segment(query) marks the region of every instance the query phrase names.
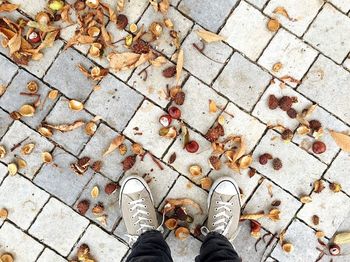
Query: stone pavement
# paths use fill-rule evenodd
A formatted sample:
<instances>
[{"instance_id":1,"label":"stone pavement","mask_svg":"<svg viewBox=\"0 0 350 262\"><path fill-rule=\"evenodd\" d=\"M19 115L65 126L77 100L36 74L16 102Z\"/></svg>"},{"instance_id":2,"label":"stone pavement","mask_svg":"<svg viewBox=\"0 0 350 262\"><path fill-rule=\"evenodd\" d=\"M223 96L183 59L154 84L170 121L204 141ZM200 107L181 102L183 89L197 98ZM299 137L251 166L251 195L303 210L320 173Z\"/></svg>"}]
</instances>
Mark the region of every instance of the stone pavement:
<instances>
[{"instance_id":1,"label":"stone pavement","mask_svg":"<svg viewBox=\"0 0 350 262\"><path fill-rule=\"evenodd\" d=\"M207 193L200 185L201 178L208 176L214 180L224 175L229 175L236 179L241 189L244 203L241 213L252 213L271 210L271 204L280 201L281 220L275 222L263 217L261 235L268 234L267 241L276 234L269 246L261 240L254 249L256 239L251 237L249 222L242 222L241 232L234 243L244 261L317 261L322 247L315 236L316 231L324 231L323 242L328 243L337 230L350 231L350 154L340 149L330 136L328 129L350 133L350 0L172 0L168 15L181 31L181 45L184 51L184 71L179 81L186 95L185 103L181 106L182 119L189 128L190 137L199 143L200 151L194 155L182 150L182 137L173 140L158 137L159 117L165 113L170 105L162 90L173 81L161 76L162 70L172 64L171 57L176 51L167 38L159 38L154 45L170 60L160 68L149 68L147 81L143 81L139 73L145 66L117 74L110 72L99 84L101 90L91 91L95 83L78 72L77 65L82 64L87 68L97 64L107 67L107 62L89 56L84 45L62 50L71 33L65 31L39 62L30 62L28 66L17 66L9 57L8 51L0 46L0 84L7 87L6 92L0 96L0 144L8 149L28 136L28 141L36 144L34 151L23 159L29 164L15 176L8 175L6 166L20 153L18 148L0 160L0 208L8 209L8 218L0 221L0 253L11 252L17 262L63 262L73 258L79 245L87 242L96 261L123 261L130 250L125 241L125 228L118 206L118 191L110 196L103 192L104 186L111 181L120 182L123 177L136 173L146 177L154 194L155 204L160 211L166 198L192 198L205 210ZM225 119L225 133L244 136L247 142L247 150L254 158L251 168L256 169L256 174L251 178L244 169L241 175L225 166L217 172L208 165L210 143L203 137L222 113ZM321 139L327 146L327 151L319 155L304 145L314 142L313 136L302 136L295 131L301 123L288 117L282 110L269 110L267 103L270 94L296 97L298 101L294 108L299 112L315 103L319 105L308 120L315 119L320 121L325 132ZM119 134L125 135L127 147L136 142L152 153L163 167L161 171L148 154L142 161L138 158L133 168L124 173L121 162L125 157L115 152L104 158L101 170L97 173L90 169L82 176L75 175L69 165L85 155L98 161L111 140ZM44 96L51 90L59 90L59 96L53 101L47 100L43 109L33 117L13 121L8 114L33 99L18 95L32 79L39 83L39 93ZM70 123L80 119L88 122L96 115L101 116L96 133L91 138L81 128L65 133L56 132L49 140L36 131L41 122L56 123ZM192 235L184 241L177 240L173 232L166 232L165 237L172 250L174 261L191 261L198 252L202 238ZM148 25L158 16L146 0L127 0L125 12L131 22ZM207 44L204 57L191 45L200 40L195 31L201 28L226 36L226 41ZM105 223L90 211L83 216L77 212L77 204L84 199L90 199L93 205L103 201L108 214ZM46 6L46 0L12 0L20 5L21 11L10 15L32 17ZM277 172L271 165L260 165L258 157L267 151L282 160L283 168ZM277 124L290 128L295 134L291 142L287 143L279 139L281 129L267 127ZM293 244L295 250L287 255L278 242L279 233L285 229L285 241ZM84 101L85 109L74 113L67 106L68 98ZM203 167L202 176L192 177L187 169L195 163ZM276 32L269 31L266 25L270 18L276 18L282 26ZM45 151L53 153L54 164L42 164L41 155ZM325 189L318 193L314 191L313 182L320 179L324 182ZM208 100L214 100L220 109L215 113L208 113ZM328 188L331 182L341 183L343 189L336 194ZM101 188L99 196L93 200L89 194L94 186ZM206 213L195 216L195 224L203 224L206 219ZM333 258L333 262L350 261L345 251L343 256ZM305 204L300 201L300 196L311 196L313 202ZM177 160L170 164L168 158L177 151ZM283 6L289 15L274 11ZM313 221L314 214L320 218L317 226ZM275 70L275 63L281 63L282 69ZM114 32L117 38L126 33ZM321 261L330 261L330 257L325 256ZM116 30L110 23L107 29Z\"/></svg>"}]
</instances>

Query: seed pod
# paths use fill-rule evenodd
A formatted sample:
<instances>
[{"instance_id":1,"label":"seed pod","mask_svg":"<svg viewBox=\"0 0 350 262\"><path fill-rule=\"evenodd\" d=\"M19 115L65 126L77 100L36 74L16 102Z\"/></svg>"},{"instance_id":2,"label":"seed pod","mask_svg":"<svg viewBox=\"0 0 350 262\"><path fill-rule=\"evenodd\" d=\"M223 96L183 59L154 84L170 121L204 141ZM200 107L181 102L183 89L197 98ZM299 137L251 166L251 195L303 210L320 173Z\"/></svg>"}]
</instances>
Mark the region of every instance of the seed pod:
<instances>
[{"instance_id":1,"label":"seed pod","mask_svg":"<svg viewBox=\"0 0 350 262\"><path fill-rule=\"evenodd\" d=\"M116 183L112 182L108 183L105 187L105 192L107 195L111 195L112 194L117 190L118 186Z\"/></svg>"},{"instance_id":2,"label":"seed pod","mask_svg":"<svg viewBox=\"0 0 350 262\"><path fill-rule=\"evenodd\" d=\"M183 241L183 240L187 239L190 234L189 229L188 229L184 227L179 227L175 232L176 239L177 237L178 239Z\"/></svg>"},{"instance_id":3,"label":"seed pod","mask_svg":"<svg viewBox=\"0 0 350 262\"><path fill-rule=\"evenodd\" d=\"M153 35L157 38L158 37L162 34L163 29L161 25L159 23L155 22L153 22L150 27L150 30Z\"/></svg>"},{"instance_id":4,"label":"seed pod","mask_svg":"<svg viewBox=\"0 0 350 262\"><path fill-rule=\"evenodd\" d=\"M37 93L37 92L39 88L38 84L36 83L38 82L32 81L31 81L27 83L27 88L30 93Z\"/></svg>"},{"instance_id":5,"label":"seed pod","mask_svg":"<svg viewBox=\"0 0 350 262\"><path fill-rule=\"evenodd\" d=\"M282 246L282 248L285 253L289 253L293 252L294 248L294 246L290 243L284 243Z\"/></svg>"},{"instance_id":6,"label":"seed pod","mask_svg":"<svg viewBox=\"0 0 350 262\"><path fill-rule=\"evenodd\" d=\"M174 106L173 106L169 108L168 111L169 115L173 118L175 119L179 119L181 117L181 113L180 109Z\"/></svg>"},{"instance_id":7,"label":"seed pod","mask_svg":"<svg viewBox=\"0 0 350 262\"><path fill-rule=\"evenodd\" d=\"M270 19L267 24L267 27L269 31L274 32L278 31L278 30L280 27L280 22L279 24L278 20L274 19Z\"/></svg>"},{"instance_id":8,"label":"seed pod","mask_svg":"<svg viewBox=\"0 0 350 262\"><path fill-rule=\"evenodd\" d=\"M282 167L282 161L278 158L274 158L272 163L273 165L273 169L276 170L280 170Z\"/></svg>"},{"instance_id":9,"label":"seed pod","mask_svg":"<svg viewBox=\"0 0 350 262\"><path fill-rule=\"evenodd\" d=\"M15 163L11 163L9 164L8 165L8 169L9 175L13 176L17 174L18 169L16 164Z\"/></svg>"},{"instance_id":10,"label":"seed pod","mask_svg":"<svg viewBox=\"0 0 350 262\"><path fill-rule=\"evenodd\" d=\"M45 163L52 163L53 159L52 155L50 154L52 153L47 152L43 152L41 156L42 157L42 161Z\"/></svg>"},{"instance_id":11,"label":"seed pod","mask_svg":"<svg viewBox=\"0 0 350 262\"><path fill-rule=\"evenodd\" d=\"M205 177L200 180L201 186L203 189L208 190L211 188L212 184L213 183L211 178L207 177Z\"/></svg>"},{"instance_id":12,"label":"seed pod","mask_svg":"<svg viewBox=\"0 0 350 262\"><path fill-rule=\"evenodd\" d=\"M176 66L171 66L169 67L165 69L164 69L162 73L165 78L171 78L175 76L176 72Z\"/></svg>"},{"instance_id":13,"label":"seed pod","mask_svg":"<svg viewBox=\"0 0 350 262\"><path fill-rule=\"evenodd\" d=\"M117 28L121 30L125 29L125 27L126 27L128 23L128 19L125 15L121 14L120 13L117 17L117 23L116 21Z\"/></svg>"},{"instance_id":14,"label":"seed pod","mask_svg":"<svg viewBox=\"0 0 350 262\"><path fill-rule=\"evenodd\" d=\"M21 152L22 154L27 155L31 154L35 146L35 144L33 143L29 143L27 144L23 146L22 145Z\"/></svg>"},{"instance_id":15,"label":"seed pod","mask_svg":"<svg viewBox=\"0 0 350 262\"><path fill-rule=\"evenodd\" d=\"M277 108L278 106L278 100L275 95L271 94L268 99L268 105L269 109L273 110Z\"/></svg>"},{"instance_id":16,"label":"seed pod","mask_svg":"<svg viewBox=\"0 0 350 262\"><path fill-rule=\"evenodd\" d=\"M90 204L91 203L87 200L83 200L79 202L77 206L78 211L81 215L85 215L85 214L89 208Z\"/></svg>"},{"instance_id":17,"label":"seed pod","mask_svg":"<svg viewBox=\"0 0 350 262\"><path fill-rule=\"evenodd\" d=\"M21 107L19 110L19 114L22 116L29 117L33 116L35 112L35 108L31 105L26 104L22 106Z\"/></svg>"},{"instance_id":18,"label":"seed pod","mask_svg":"<svg viewBox=\"0 0 350 262\"><path fill-rule=\"evenodd\" d=\"M177 220L178 219L172 218L168 219L167 219L164 224L166 228L170 230L174 230L177 226L178 225Z\"/></svg>"},{"instance_id":19,"label":"seed pod","mask_svg":"<svg viewBox=\"0 0 350 262\"><path fill-rule=\"evenodd\" d=\"M69 108L74 111L81 111L84 107L83 103L79 102L81 101L74 100L70 100L69 103Z\"/></svg>"},{"instance_id":20,"label":"seed pod","mask_svg":"<svg viewBox=\"0 0 350 262\"><path fill-rule=\"evenodd\" d=\"M8 210L5 208L0 208L0 219L4 220L7 219L8 215Z\"/></svg>"},{"instance_id":21,"label":"seed pod","mask_svg":"<svg viewBox=\"0 0 350 262\"><path fill-rule=\"evenodd\" d=\"M191 167L190 165L189 171L192 176L198 176L202 175L202 168L198 165L192 165Z\"/></svg>"},{"instance_id":22,"label":"seed pod","mask_svg":"<svg viewBox=\"0 0 350 262\"><path fill-rule=\"evenodd\" d=\"M159 119L160 124L165 127L171 126L170 125L172 121L172 119L170 115L162 115Z\"/></svg>"},{"instance_id":23,"label":"seed pod","mask_svg":"<svg viewBox=\"0 0 350 262\"><path fill-rule=\"evenodd\" d=\"M292 98L288 96L284 96L279 100L278 104L280 108L284 111L288 111L292 106L293 102Z\"/></svg>"},{"instance_id":24,"label":"seed pod","mask_svg":"<svg viewBox=\"0 0 350 262\"><path fill-rule=\"evenodd\" d=\"M5 157L7 152L6 153L6 148L2 145L0 145L0 159Z\"/></svg>"}]
</instances>

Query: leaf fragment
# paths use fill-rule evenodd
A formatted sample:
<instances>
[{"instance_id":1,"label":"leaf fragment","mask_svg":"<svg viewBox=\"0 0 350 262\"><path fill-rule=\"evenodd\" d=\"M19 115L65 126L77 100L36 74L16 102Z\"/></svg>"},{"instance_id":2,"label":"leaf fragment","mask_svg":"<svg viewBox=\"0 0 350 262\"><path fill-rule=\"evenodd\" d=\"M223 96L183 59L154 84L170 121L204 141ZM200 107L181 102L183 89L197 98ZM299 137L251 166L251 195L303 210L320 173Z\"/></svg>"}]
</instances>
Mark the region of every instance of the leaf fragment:
<instances>
[{"instance_id":1,"label":"leaf fragment","mask_svg":"<svg viewBox=\"0 0 350 262\"><path fill-rule=\"evenodd\" d=\"M125 138L123 135L118 135L118 136L114 138L109 146L109 148L103 153L103 157L113 152L114 151L124 142Z\"/></svg>"},{"instance_id":2,"label":"leaf fragment","mask_svg":"<svg viewBox=\"0 0 350 262\"><path fill-rule=\"evenodd\" d=\"M342 133L331 130L329 131L333 139L336 143L342 150L346 152L350 152L350 136Z\"/></svg>"},{"instance_id":3,"label":"leaf fragment","mask_svg":"<svg viewBox=\"0 0 350 262\"><path fill-rule=\"evenodd\" d=\"M184 54L183 49L180 49L178 53L176 68L176 81L178 82L180 78L183 68L184 62Z\"/></svg>"},{"instance_id":4,"label":"leaf fragment","mask_svg":"<svg viewBox=\"0 0 350 262\"><path fill-rule=\"evenodd\" d=\"M204 41L208 43L220 41L227 39L225 37L221 36L209 31L203 30L197 30L196 32L198 36L204 40Z\"/></svg>"}]
</instances>

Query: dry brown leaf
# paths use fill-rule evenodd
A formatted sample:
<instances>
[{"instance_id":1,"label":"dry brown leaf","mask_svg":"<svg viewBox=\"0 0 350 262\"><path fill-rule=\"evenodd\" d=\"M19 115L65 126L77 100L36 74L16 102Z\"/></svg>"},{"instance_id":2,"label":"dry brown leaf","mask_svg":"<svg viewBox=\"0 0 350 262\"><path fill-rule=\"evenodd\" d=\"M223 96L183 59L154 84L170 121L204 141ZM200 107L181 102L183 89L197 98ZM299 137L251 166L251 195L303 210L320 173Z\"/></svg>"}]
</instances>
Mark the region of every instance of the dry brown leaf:
<instances>
[{"instance_id":1,"label":"dry brown leaf","mask_svg":"<svg viewBox=\"0 0 350 262\"><path fill-rule=\"evenodd\" d=\"M69 24L72 24L73 22L69 14L70 8L71 6L68 4L66 4L61 10L61 17L63 21Z\"/></svg>"},{"instance_id":2,"label":"dry brown leaf","mask_svg":"<svg viewBox=\"0 0 350 262\"><path fill-rule=\"evenodd\" d=\"M158 8L159 6L159 11L163 14L165 15L165 13L166 15L170 6L170 4L169 0L163 0L159 3Z\"/></svg>"},{"instance_id":3,"label":"dry brown leaf","mask_svg":"<svg viewBox=\"0 0 350 262\"><path fill-rule=\"evenodd\" d=\"M246 155L239 159L239 168L242 169L247 169L251 164L253 160L253 159L251 155Z\"/></svg>"},{"instance_id":4,"label":"dry brown leaf","mask_svg":"<svg viewBox=\"0 0 350 262\"><path fill-rule=\"evenodd\" d=\"M103 157L111 153L115 150L124 142L125 138L123 135L119 135L115 138L114 138L109 146L109 148L103 153Z\"/></svg>"},{"instance_id":5,"label":"dry brown leaf","mask_svg":"<svg viewBox=\"0 0 350 262\"><path fill-rule=\"evenodd\" d=\"M274 11L272 11L274 12L272 13L279 14L286 17L287 18L291 21L296 21L296 19L291 18L288 13L286 9L283 7L276 7Z\"/></svg>"},{"instance_id":6,"label":"dry brown leaf","mask_svg":"<svg viewBox=\"0 0 350 262\"><path fill-rule=\"evenodd\" d=\"M196 32L198 36L208 43L220 41L225 40L225 37L221 36L209 31L203 30L197 30Z\"/></svg>"},{"instance_id":7,"label":"dry brown leaf","mask_svg":"<svg viewBox=\"0 0 350 262\"><path fill-rule=\"evenodd\" d=\"M86 123L82 120L78 120L71 124L69 124L53 125L44 123L43 126L52 129L57 130L63 132L68 132L80 127L84 125Z\"/></svg>"},{"instance_id":8,"label":"dry brown leaf","mask_svg":"<svg viewBox=\"0 0 350 262\"><path fill-rule=\"evenodd\" d=\"M54 42L55 41L57 36L59 32L60 31L55 31L47 33L44 39L41 43L35 50L35 52L38 52L43 49L48 47L52 47Z\"/></svg>"},{"instance_id":9,"label":"dry brown leaf","mask_svg":"<svg viewBox=\"0 0 350 262\"><path fill-rule=\"evenodd\" d=\"M11 12L16 10L17 8L18 10L19 5L15 4L7 3L2 3L0 6L0 12Z\"/></svg>"},{"instance_id":10,"label":"dry brown leaf","mask_svg":"<svg viewBox=\"0 0 350 262\"><path fill-rule=\"evenodd\" d=\"M8 46L10 50L10 55L11 55L20 50L21 46L22 39L21 32L21 31L20 31L14 35L8 42Z\"/></svg>"},{"instance_id":11,"label":"dry brown leaf","mask_svg":"<svg viewBox=\"0 0 350 262\"><path fill-rule=\"evenodd\" d=\"M139 54L131 52L119 53L115 53L113 52L108 55L107 59L108 59L110 63L110 67L116 72L135 68L144 63L154 58L154 55L152 51L148 52L150 53L143 54Z\"/></svg>"},{"instance_id":12,"label":"dry brown leaf","mask_svg":"<svg viewBox=\"0 0 350 262\"><path fill-rule=\"evenodd\" d=\"M183 49L180 49L178 53L176 68L176 81L178 82L180 78L182 72L184 61L184 54Z\"/></svg>"},{"instance_id":13,"label":"dry brown leaf","mask_svg":"<svg viewBox=\"0 0 350 262\"><path fill-rule=\"evenodd\" d=\"M198 209L201 214L203 213L203 211L199 204L192 200L187 198L178 199L174 199L168 198L170 199L166 199L166 203L167 203L164 207L164 211L165 213L169 212L167 210L169 206L175 207L180 206L188 206L188 205L193 207L197 209Z\"/></svg>"},{"instance_id":14,"label":"dry brown leaf","mask_svg":"<svg viewBox=\"0 0 350 262\"><path fill-rule=\"evenodd\" d=\"M336 143L342 150L346 152L350 152L350 136L342 133L331 130L329 130L330 133L333 139Z\"/></svg>"},{"instance_id":15,"label":"dry brown leaf","mask_svg":"<svg viewBox=\"0 0 350 262\"><path fill-rule=\"evenodd\" d=\"M117 0L117 12L119 13L123 11L125 6L125 0Z\"/></svg>"}]
</instances>

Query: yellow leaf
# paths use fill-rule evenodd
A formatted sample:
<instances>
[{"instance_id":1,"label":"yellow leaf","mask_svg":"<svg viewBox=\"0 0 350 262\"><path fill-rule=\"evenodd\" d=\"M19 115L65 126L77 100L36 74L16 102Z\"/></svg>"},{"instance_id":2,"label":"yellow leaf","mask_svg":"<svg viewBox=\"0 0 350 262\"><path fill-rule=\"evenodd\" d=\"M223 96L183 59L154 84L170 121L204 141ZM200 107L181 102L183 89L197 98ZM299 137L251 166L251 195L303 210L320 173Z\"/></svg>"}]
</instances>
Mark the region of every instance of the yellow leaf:
<instances>
[{"instance_id":1,"label":"yellow leaf","mask_svg":"<svg viewBox=\"0 0 350 262\"><path fill-rule=\"evenodd\" d=\"M329 131L332 137L336 143L342 150L346 152L350 152L350 136L346 135L345 134L333 131L329 130L331 131Z\"/></svg>"},{"instance_id":2,"label":"yellow leaf","mask_svg":"<svg viewBox=\"0 0 350 262\"><path fill-rule=\"evenodd\" d=\"M20 50L22 38L21 35L21 31L17 33L9 40L8 45L8 46L10 50L10 55L11 55L16 52Z\"/></svg>"},{"instance_id":3,"label":"yellow leaf","mask_svg":"<svg viewBox=\"0 0 350 262\"><path fill-rule=\"evenodd\" d=\"M184 61L184 54L183 49L180 49L178 55L176 69L176 81L178 82L180 78L182 72Z\"/></svg>"},{"instance_id":4,"label":"yellow leaf","mask_svg":"<svg viewBox=\"0 0 350 262\"><path fill-rule=\"evenodd\" d=\"M197 35L201 38L208 43L220 41L225 40L225 37L221 36L209 31L203 30L199 30L195 32L197 33Z\"/></svg>"},{"instance_id":5,"label":"yellow leaf","mask_svg":"<svg viewBox=\"0 0 350 262\"><path fill-rule=\"evenodd\" d=\"M217 106L215 102L216 101L210 100L209 101L209 112L211 113L213 113L217 112Z\"/></svg>"}]
</instances>

